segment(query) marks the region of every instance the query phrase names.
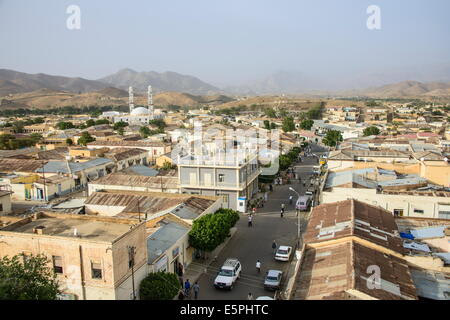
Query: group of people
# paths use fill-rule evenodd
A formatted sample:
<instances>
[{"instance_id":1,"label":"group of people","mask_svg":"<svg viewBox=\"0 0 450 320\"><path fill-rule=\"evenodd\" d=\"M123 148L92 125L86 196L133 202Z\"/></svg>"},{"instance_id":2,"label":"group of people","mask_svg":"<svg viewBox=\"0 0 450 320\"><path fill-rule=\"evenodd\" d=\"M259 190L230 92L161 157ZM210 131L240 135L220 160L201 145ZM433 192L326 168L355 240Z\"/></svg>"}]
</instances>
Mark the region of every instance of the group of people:
<instances>
[{"instance_id":1,"label":"group of people","mask_svg":"<svg viewBox=\"0 0 450 320\"><path fill-rule=\"evenodd\" d=\"M191 292L191 288L194 292L194 299L197 300L198 298L200 286L199 285L197 280L192 287L191 284L189 281L189 279L188 278L184 283L183 288L185 289L182 291L180 290L178 297L179 300L184 300L185 297L190 297Z\"/></svg>"}]
</instances>

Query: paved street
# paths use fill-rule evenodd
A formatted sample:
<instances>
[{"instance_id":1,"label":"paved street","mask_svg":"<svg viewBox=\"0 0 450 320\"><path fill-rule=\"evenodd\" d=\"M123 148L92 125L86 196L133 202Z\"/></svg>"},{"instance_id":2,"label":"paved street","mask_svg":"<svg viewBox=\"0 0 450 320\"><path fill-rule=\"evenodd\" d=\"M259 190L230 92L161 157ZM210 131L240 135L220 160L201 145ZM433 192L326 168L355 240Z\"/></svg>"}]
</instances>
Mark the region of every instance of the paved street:
<instances>
[{"instance_id":1,"label":"paved street","mask_svg":"<svg viewBox=\"0 0 450 320\"><path fill-rule=\"evenodd\" d=\"M238 231L223 250L217 260L211 264L206 273L199 278L200 292L199 299L236 300L245 300L250 291L255 299L259 296L273 296L274 292L264 290L263 281L266 271L270 269L277 269L286 272L291 262L281 262L275 261L271 246L274 239L278 245L288 245L294 247L297 239L297 218L293 205L289 205L289 194L294 196L294 205L297 195L288 189L292 186L299 194L303 195L306 188L297 181L289 185L274 186L274 191L269 195L269 199L264 208L259 208L253 220L253 227L247 227L247 216L242 216L236 225ZM225 260L231 257L238 258L242 264L241 278L236 283L232 291L214 289L213 282L219 269ZM309 179L312 173L312 166L317 165L317 160L313 157L309 157L296 165L295 169L302 179ZM308 213L304 212L301 214L302 220L302 231L307 226L305 217ZM260 275L257 273L255 265L258 258L262 263ZM285 203L286 209L284 218L280 217L281 203ZM203 271L204 266L193 262L193 266ZM312 152L324 150L313 145ZM284 279L284 286L288 279Z\"/></svg>"}]
</instances>

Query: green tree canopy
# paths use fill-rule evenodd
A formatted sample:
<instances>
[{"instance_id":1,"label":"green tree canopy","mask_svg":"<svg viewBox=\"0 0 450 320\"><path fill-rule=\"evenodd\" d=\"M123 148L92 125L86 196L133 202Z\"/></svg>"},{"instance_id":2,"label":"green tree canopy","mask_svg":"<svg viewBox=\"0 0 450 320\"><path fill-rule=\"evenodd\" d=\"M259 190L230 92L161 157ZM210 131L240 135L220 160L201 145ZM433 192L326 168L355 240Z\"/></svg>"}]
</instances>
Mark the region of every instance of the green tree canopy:
<instances>
[{"instance_id":1,"label":"green tree canopy","mask_svg":"<svg viewBox=\"0 0 450 320\"><path fill-rule=\"evenodd\" d=\"M331 147L335 147L339 141L340 142L343 141L342 135L340 131L334 130L329 130L326 135L322 140L322 142L326 145Z\"/></svg>"},{"instance_id":2,"label":"green tree canopy","mask_svg":"<svg viewBox=\"0 0 450 320\"><path fill-rule=\"evenodd\" d=\"M370 127L368 127L363 130L363 135L366 136L379 135L380 133L380 131L378 127L372 126Z\"/></svg>"},{"instance_id":3,"label":"green tree canopy","mask_svg":"<svg viewBox=\"0 0 450 320\"><path fill-rule=\"evenodd\" d=\"M271 118L275 118L277 117L276 112L273 108L266 108L268 109L264 109L266 110L264 111L267 117Z\"/></svg>"},{"instance_id":4,"label":"green tree canopy","mask_svg":"<svg viewBox=\"0 0 450 320\"><path fill-rule=\"evenodd\" d=\"M129 125L128 123L123 121L119 121L119 122L114 123L113 128L114 130L118 130L120 128L124 128L128 126Z\"/></svg>"},{"instance_id":5,"label":"green tree canopy","mask_svg":"<svg viewBox=\"0 0 450 320\"><path fill-rule=\"evenodd\" d=\"M212 214L208 214L194 221L192 228L189 234L189 242L191 246L197 249L209 252L213 251L214 249L224 241L229 234L230 228L234 226L239 217L238 213L232 210L221 209Z\"/></svg>"},{"instance_id":6,"label":"green tree canopy","mask_svg":"<svg viewBox=\"0 0 450 320\"><path fill-rule=\"evenodd\" d=\"M141 300L172 300L177 294L181 288L181 285L177 277L174 273L160 272L155 273L150 273L147 277L143 279L140 285L139 291Z\"/></svg>"},{"instance_id":7,"label":"green tree canopy","mask_svg":"<svg viewBox=\"0 0 450 320\"><path fill-rule=\"evenodd\" d=\"M282 128L284 132L291 132L295 130L295 126L294 119L290 116L283 119Z\"/></svg>"},{"instance_id":8,"label":"green tree canopy","mask_svg":"<svg viewBox=\"0 0 450 320\"><path fill-rule=\"evenodd\" d=\"M55 300L60 292L54 271L47 266L49 262L46 257L42 255L34 256L26 256L22 254L11 257L5 256L0 261L0 300Z\"/></svg>"},{"instance_id":9,"label":"green tree canopy","mask_svg":"<svg viewBox=\"0 0 450 320\"><path fill-rule=\"evenodd\" d=\"M87 131L83 132L82 132L81 136L78 140L78 144L84 146L85 146L89 143L95 141L96 139L90 135Z\"/></svg>"},{"instance_id":10,"label":"green tree canopy","mask_svg":"<svg viewBox=\"0 0 450 320\"><path fill-rule=\"evenodd\" d=\"M61 121L63 122L58 122L56 126L59 130L64 130L68 129L75 128L74 124L71 122L67 122Z\"/></svg>"},{"instance_id":11,"label":"green tree canopy","mask_svg":"<svg viewBox=\"0 0 450 320\"><path fill-rule=\"evenodd\" d=\"M312 126L314 125L314 121L310 119L306 119L308 120L303 120L300 124L300 128L304 130L311 130Z\"/></svg>"}]
</instances>

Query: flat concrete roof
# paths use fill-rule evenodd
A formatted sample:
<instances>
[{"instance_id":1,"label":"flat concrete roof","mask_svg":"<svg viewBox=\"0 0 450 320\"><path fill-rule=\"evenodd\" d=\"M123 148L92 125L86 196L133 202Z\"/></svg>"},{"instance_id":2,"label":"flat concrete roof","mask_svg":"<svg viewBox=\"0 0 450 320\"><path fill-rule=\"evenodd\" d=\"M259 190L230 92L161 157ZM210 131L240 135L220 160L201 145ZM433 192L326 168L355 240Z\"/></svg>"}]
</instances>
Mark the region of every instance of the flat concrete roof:
<instances>
[{"instance_id":1,"label":"flat concrete roof","mask_svg":"<svg viewBox=\"0 0 450 320\"><path fill-rule=\"evenodd\" d=\"M35 234L34 229L39 227L43 227L43 235L73 238L86 240L111 242L113 241L127 232L131 229L132 225L127 223L112 222L102 221L91 219L61 218L45 217L23 224L10 225L5 231L24 233ZM78 238L74 236L74 229L77 229Z\"/></svg>"}]
</instances>

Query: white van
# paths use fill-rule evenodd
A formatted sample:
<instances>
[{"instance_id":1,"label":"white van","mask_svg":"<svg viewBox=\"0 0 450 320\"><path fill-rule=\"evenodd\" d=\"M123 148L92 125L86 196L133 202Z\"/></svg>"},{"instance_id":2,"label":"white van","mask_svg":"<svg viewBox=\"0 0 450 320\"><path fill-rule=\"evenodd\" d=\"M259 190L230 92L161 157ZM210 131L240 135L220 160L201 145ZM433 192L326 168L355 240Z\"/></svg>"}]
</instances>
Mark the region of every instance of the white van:
<instances>
[{"instance_id":1,"label":"white van","mask_svg":"<svg viewBox=\"0 0 450 320\"><path fill-rule=\"evenodd\" d=\"M236 280L240 277L241 269L242 269L241 264L238 259L232 258L228 258L223 265L220 270L214 282L214 286L219 289L227 289L231 290Z\"/></svg>"}]
</instances>

